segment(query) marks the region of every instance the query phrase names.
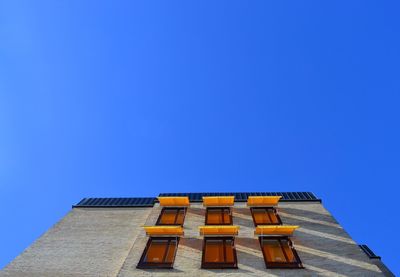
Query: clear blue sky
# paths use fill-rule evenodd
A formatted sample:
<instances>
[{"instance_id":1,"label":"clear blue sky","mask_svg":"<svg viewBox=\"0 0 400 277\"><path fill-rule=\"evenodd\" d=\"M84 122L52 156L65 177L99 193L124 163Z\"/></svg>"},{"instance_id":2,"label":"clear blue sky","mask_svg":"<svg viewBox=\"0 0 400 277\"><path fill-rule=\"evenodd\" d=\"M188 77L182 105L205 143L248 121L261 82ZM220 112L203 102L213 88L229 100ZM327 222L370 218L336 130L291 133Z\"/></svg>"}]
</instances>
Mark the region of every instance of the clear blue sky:
<instances>
[{"instance_id":1,"label":"clear blue sky","mask_svg":"<svg viewBox=\"0 0 400 277\"><path fill-rule=\"evenodd\" d=\"M70 210L82 197L155 196L160 192L186 191L311 191L323 199L324 204L357 242L368 244L394 272L400 273L399 252L400 240L393 236L399 227L400 137L400 5L398 1L68 1L10 1L0 2L0 220L0 268L4 266Z\"/></svg>"}]
</instances>

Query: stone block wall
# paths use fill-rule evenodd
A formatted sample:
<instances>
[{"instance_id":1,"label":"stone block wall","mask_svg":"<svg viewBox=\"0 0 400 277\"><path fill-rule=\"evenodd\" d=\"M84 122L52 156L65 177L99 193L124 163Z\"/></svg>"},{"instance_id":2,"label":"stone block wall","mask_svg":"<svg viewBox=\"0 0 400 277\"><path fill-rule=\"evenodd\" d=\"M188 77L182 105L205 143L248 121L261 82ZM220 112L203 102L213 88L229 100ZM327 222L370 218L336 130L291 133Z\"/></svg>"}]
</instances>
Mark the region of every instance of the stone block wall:
<instances>
[{"instance_id":1,"label":"stone block wall","mask_svg":"<svg viewBox=\"0 0 400 277\"><path fill-rule=\"evenodd\" d=\"M184 226L185 235L180 241L173 270L160 269L146 270L136 268L146 244L147 238L142 228L143 225L155 225L161 209L157 203L153 208L75 208L0 272L0 276L23 276L44 277L62 276L66 277L107 276L113 277L168 276L384 276L380 268L368 258L344 230L319 202L284 202L279 204L278 212L284 224L299 225L292 240L305 268L284 270L266 269L261 250L257 239L254 235L254 225L250 211L245 203L235 203L233 210L233 224L240 226L239 236L235 239L239 269L221 270L209 270L201 269L202 239L199 235L198 226L204 225L205 211L201 203L193 203L186 214Z\"/></svg>"}]
</instances>

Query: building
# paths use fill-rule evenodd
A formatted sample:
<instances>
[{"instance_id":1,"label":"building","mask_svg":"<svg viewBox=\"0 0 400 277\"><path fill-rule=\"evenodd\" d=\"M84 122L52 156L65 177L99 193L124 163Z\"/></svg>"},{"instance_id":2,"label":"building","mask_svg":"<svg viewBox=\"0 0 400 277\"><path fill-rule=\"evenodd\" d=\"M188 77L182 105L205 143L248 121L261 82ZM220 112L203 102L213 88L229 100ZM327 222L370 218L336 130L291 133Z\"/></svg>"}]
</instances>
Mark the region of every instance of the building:
<instances>
[{"instance_id":1,"label":"building","mask_svg":"<svg viewBox=\"0 0 400 277\"><path fill-rule=\"evenodd\" d=\"M358 246L325 208L314 194L302 192L290 193L163 193L157 198L86 198L79 202L61 221L56 224L0 272L0 276L30 276L34 277L75 276L118 276L122 277L153 276L338 276L394 276L374 253L366 245Z\"/></svg>"}]
</instances>

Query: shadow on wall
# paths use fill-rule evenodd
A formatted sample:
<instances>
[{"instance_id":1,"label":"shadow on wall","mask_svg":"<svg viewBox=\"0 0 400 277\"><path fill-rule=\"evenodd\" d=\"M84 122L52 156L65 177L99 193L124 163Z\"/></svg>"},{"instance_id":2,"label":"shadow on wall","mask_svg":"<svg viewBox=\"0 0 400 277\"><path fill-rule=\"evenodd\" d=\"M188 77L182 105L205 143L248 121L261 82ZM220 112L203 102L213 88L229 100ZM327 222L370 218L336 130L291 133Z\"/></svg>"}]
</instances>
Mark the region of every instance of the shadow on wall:
<instances>
[{"instance_id":1,"label":"shadow on wall","mask_svg":"<svg viewBox=\"0 0 400 277\"><path fill-rule=\"evenodd\" d=\"M180 241L179 246L185 246L197 251L202 252L203 239L191 238L182 238Z\"/></svg>"},{"instance_id":2,"label":"shadow on wall","mask_svg":"<svg viewBox=\"0 0 400 277\"><path fill-rule=\"evenodd\" d=\"M301 237L298 241L299 245L303 242L306 245L312 245L316 248L322 251L327 250L327 243L331 244L330 252L338 254L343 254L345 249L353 253L357 252L361 253L358 247L346 232L329 216L302 210L287 208L282 208L278 210L284 224L297 225L301 227L296 230L297 236L293 236L295 241Z\"/></svg>"},{"instance_id":3,"label":"shadow on wall","mask_svg":"<svg viewBox=\"0 0 400 277\"><path fill-rule=\"evenodd\" d=\"M300 227L292 239L306 269L316 274L327 273L337 276L355 275L360 276L375 276L382 272L366 258L359 248L351 239L339 224L329 215L301 209L289 208L285 207L278 210L284 224L299 225ZM260 246L257 239L245 238L237 238L236 242L238 253L242 258L238 263L248 267L254 266L253 261L258 258L264 262ZM236 220L236 224L243 227L254 226L249 209L236 209L235 212L240 216ZM285 270L277 275L281 276L289 271ZM260 269L265 269L265 263ZM350 253L344 257L343 253ZM248 257L253 255L253 260Z\"/></svg>"},{"instance_id":4,"label":"shadow on wall","mask_svg":"<svg viewBox=\"0 0 400 277\"><path fill-rule=\"evenodd\" d=\"M203 208L189 208L187 211L188 214L191 214L201 216L205 218L205 214L206 210Z\"/></svg>"},{"instance_id":5,"label":"shadow on wall","mask_svg":"<svg viewBox=\"0 0 400 277\"><path fill-rule=\"evenodd\" d=\"M296 270L284 270L274 269L268 270L268 274L275 276L321 275L344 276L376 276L382 274L377 266L369 262L368 258L363 256L364 254L345 232L341 226L329 215L321 213L300 209L284 207L280 207L278 211L282 219L284 224L291 224L300 226L292 240L305 268L301 274ZM239 270L223 270L224 273L229 273L247 275L251 274L258 275L265 275L266 268L260 246L257 238L248 238L238 237L235 241L238 256ZM250 211L246 208L238 208L234 210L235 215L234 224L243 227L254 227ZM185 238L180 241L180 246L193 250L197 263L201 258L203 240L198 238ZM205 209L201 208L190 208L188 213L198 216L205 217ZM211 272L217 272L221 273L221 270L204 270Z\"/></svg>"},{"instance_id":6,"label":"shadow on wall","mask_svg":"<svg viewBox=\"0 0 400 277\"><path fill-rule=\"evenodd\" d=\"M283 223L296 225L300 226L292 240L293 240L296 249L306 268L319 273L323 272L327 273L332 272L338 276L341 274L355 276L377 276L381 271L374 265L369 260L359 248L352 240L338 223L329 215L301 209L282 207L278 211L281 216ZM344 255L346 253L350 254Z\"/></svg>"},{"instance_id":7,"label":"shadow on wall","mask_svg":"<svg viewBox=\"0 0 400 277\"><path fill-rule=\"evenodd\" d=\"M299 254L305 268L308 273L304 272L305 275L309 274L311 270L311 275L330 274L333 276L377 276L381 271L376 267L374 265L353 259L339 257L330 253L320 251L308 248L298 246L296 249ZM236 242L237 251L239 259L239 267L252 268L255 273L266 271L266 268L260 246L257 239L248 239L238 238ZM299 271L287 270L271 269L272 272L267 272L272 274L276 273L276 276L284 276L289 275L293 276L300 275Z\"/></svg>"},{"instance_id":8,"label":"shadow on wall","mask_svg":"<svg viewBox=\"0 0 400 277\"><path fill-rule=\"evenodd\" d=\"M246 218L235 216L234 215L233 224L238 226L240 227L255 228L252 218L251 220Z\"/></svg>"},{"instance_id":9,"label":"shadow on wall","mask_svg":"<svg viewBox=\"0 0 400 277\"><path fill-rule=\"evenodd\" d=\"M380 272L376 265L371 264L351 258L344 258L338 255L299 245L295 246L305 267L305 269L308 273L304 272L304 274L318 275L323 274L330 274L334 276L377 276ZM266 269L263 256L259 245L259 241L255 238L236 238L235 243L238 256L239 270L229 270L235 273L249 274L252 273L259 275L265 274ZM203 240L192 238L181 240L180 246L187 247L196 252L201 260ZM270 274L276 274L276 276L281 276L290 275L294 276L298 275L299 271L274 269L267 272ZM222 272L219 270L207 270L213 272ZM224 274L229 272L224 270Z\"/></svg>"},{"instance_id":10,"label":"shadow on wall","mask_svg":"<svg viewBox=\"0 0 400 277\"><path fill-rule=\"evenodd\" d=\"M237 269L201 269L202 272L206 272L211 274L213 275L217 273L229 274L231 275L240 276L244 276L255 273L255 270L249 267L244 266ZM203 243L203 239L191 238L187 239L181 239L182 243L180 245L183 247L187 247L190 249L200 257L197 257L201 260L202 251ZM185 256L185 260L191 257ZM199 270L201 266L201 264L200 263L199 266ZM193 262L197 263L197 260ZM265 276L265 272L261 272L264 274Z\"/></svg>"},{"instance_id":11,"label":"shadow on wall","mask_svg":"<svg viewBox=\"0 0 400 277\"><path fill-rule=\"evenodd\" d=\"M303 220L312 223L339 228L342 229L342 228L338 223L331 215L308 210L293 208L295 207L279 207L277 211L281 214L285 213L289 215L300 217L303 217Z\"/></svg>"}]
</instances>

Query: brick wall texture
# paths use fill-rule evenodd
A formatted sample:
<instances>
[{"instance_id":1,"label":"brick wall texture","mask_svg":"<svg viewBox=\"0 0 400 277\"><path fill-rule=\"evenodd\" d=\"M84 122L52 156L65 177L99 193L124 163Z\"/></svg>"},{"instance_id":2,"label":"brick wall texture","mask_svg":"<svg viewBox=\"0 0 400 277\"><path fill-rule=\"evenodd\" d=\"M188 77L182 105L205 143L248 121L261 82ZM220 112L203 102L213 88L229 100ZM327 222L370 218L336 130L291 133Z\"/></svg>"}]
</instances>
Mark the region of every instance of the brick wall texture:
<instances>
[{"instance_id":1,"label":"brick wall texture","mask_svg":"<svg viewBox=\"0 0 400 277\"><path fill-rule=\"evenodd\" d=\"M10 276L49 277L85 277L94 276L115 277L166 276L334 276L385 276L376 262L368 258L346 232L319 202L284 202L279 204L278 211L284 224L297 225L301 227L296 230L292 240L305 268L301 269L266 269L261 250L257 239L254 235L254 225L250 211L245 203L235 203L233 210L234 225L240 226L239 236L235 240L238 259L238 269L220 270L209 270L201 269L202 239L198 233L198 226L204 225L205 211L201 203L192 204L187 212L184 225L185 236L180 240L173 269L144 270L135 268L146 245L147 239L142 225L154 225L162 209L157 204L152 208L74 208L59 222L49 230L0 272L0 277Z\"/></svg>"}]
</instances>

